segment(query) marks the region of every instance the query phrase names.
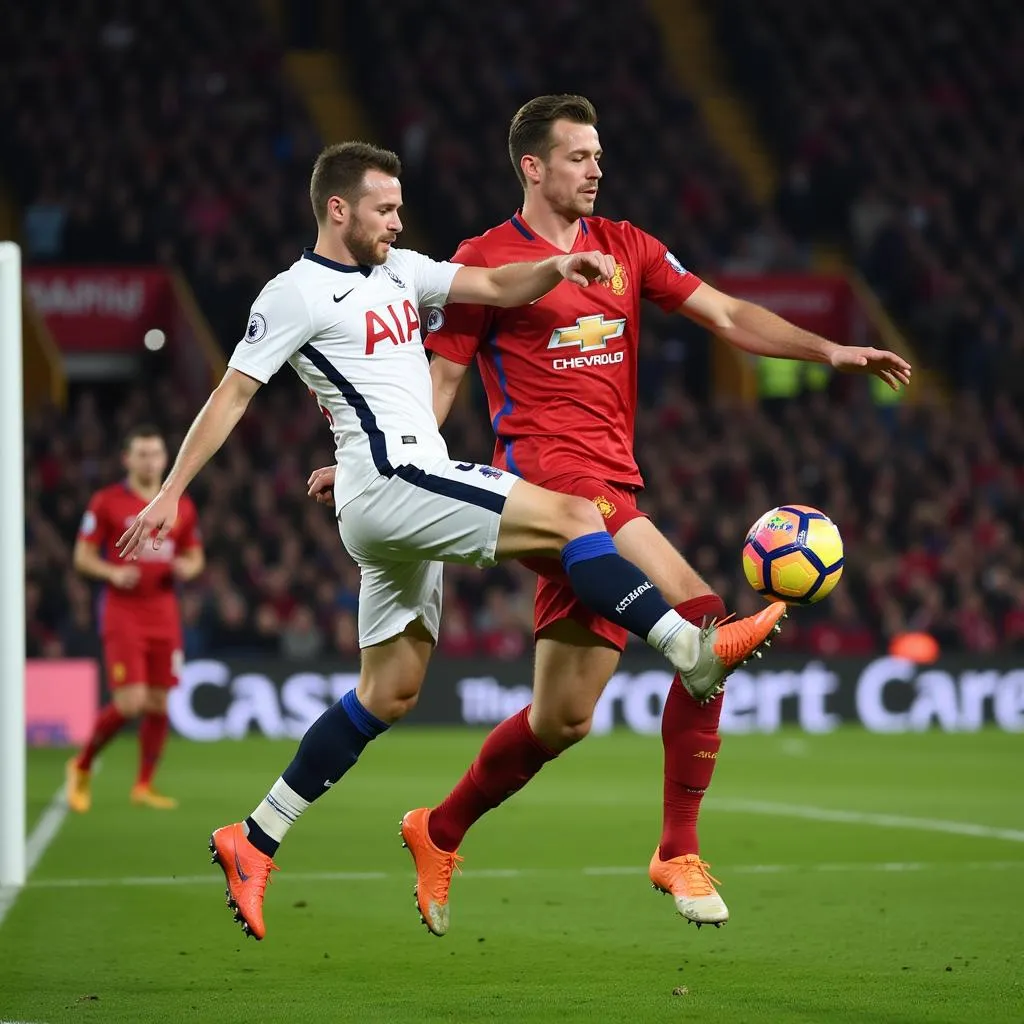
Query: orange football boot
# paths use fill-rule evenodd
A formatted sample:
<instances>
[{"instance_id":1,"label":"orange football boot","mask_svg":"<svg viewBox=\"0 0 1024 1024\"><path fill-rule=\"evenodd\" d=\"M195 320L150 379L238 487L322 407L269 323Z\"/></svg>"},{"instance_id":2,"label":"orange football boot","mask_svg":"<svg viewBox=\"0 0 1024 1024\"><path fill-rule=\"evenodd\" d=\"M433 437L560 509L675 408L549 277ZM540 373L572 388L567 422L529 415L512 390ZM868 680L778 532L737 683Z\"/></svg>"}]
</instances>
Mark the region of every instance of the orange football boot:
<instances>
[{"instance_id":1,"label":"orange football boot","mask_svg":"<svg viewBox=\"0 0 1024 1024\"><path fill-rule=\"evenodd\" d=\"M174 798L162 794L157 791L148 783L136 783L132 788L130 796L131 803L138 806L144 806L161 810L172 810L178 808L178 801Z\"/></svg>"},{"instance_id":2,"label":"orange football boot","mask_svg":"<svg viewBox=\"0 0 1024 1024\"><path fill-rule=\"evenodd\" d=\"M688 922L697 924L698 929L704 924L711 924L718 928L729 920L728 908L716 890L715 883L721 884L709 874L709 865L696 854L683 855L666 861L661 859L660 849L656 849L650 863L649 874L653 888L663 893L670 893L674 898L677 910Z\"/></svg>"},{"instance_id":3,"label":"orange football boot","mask_svg":"<svg viewBox=\"0 0 1024 1024\"><path fill-rule=\"evenodd\" d=\"M680 670L681 681L693 698L704 704L723 691L725 680L729 673L753 656L760 658L763 650L771 645L771 637L781 631L781 619L787 615L787 606L782 602L773 602L757 614L740 619L727 619L711 622L700 630L698 658L695 665L686 671Z\"/></svg>"},{"instance_id":4,"label":"orange football boot","mask_svg":"<svg viewBox=\"0 0 1024 1024\"><path fill-rule=\"evenodd\" d=\"M261 910L271 871L279 870L271 858L254 847L248 840L242 823L235 823L215 830L210 836L209 845L213 863L219 865L224 873L227 886L225 894L227 906L234 911L234 920L240 923L244 934L261 941L267 934Z\"/></svg>"},{"instance_id":5,"label":"orange football boot","mask_svg":"<svg viewBox=\"0 0 1024 1024\"><path fill-rule=\"evenodd\" d=\"M89 811L91 806L91 771L82 769L77 766L77 756L66 761L66 770L65 795L68 809L76 813L85 813Z\"/></svg>"},{"instance_id":6,"label":"orange football boot","mask_svg":"<svg viewBox=\"0 0 1024 1024\"><path fill-rule=\"evenodd\" d=\"M414 893L420 913L421 922L436 936L443 936L449 928L448 894L453 872L463 860L458 854L441 850L430 838L428 826L430 809L425 807L408 811L402 819L400 834L414 861L417 877Z\"/></svg>"}]
</instances>

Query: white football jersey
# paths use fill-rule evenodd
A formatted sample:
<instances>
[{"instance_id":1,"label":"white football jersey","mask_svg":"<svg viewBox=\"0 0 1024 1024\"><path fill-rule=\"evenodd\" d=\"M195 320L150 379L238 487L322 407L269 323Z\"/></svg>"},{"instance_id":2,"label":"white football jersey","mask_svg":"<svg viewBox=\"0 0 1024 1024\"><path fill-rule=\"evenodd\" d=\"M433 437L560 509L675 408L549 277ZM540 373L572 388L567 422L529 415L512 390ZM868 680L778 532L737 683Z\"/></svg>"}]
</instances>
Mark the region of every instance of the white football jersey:
<instances>
[{"instance_id":1,"label":"white football jersey","mask_svg":"<svg viewBox=\"0 0 1024 1024\"><path fill-rule=\"evenodd\" d=\"M287 361L314 396L333 429L339 468L335 484L336 504L339 509L381 476L392 476L401 465L417 465L448 453L433 413L427 357L421 340L420 309L445 305L458 264L433 260L413 250L392 249L385 264L371 268L345 266L306 249L301 258L265 286L252 306L245 337L238 343L228 365L264 383Z\"/></svg>"}]
</instances>

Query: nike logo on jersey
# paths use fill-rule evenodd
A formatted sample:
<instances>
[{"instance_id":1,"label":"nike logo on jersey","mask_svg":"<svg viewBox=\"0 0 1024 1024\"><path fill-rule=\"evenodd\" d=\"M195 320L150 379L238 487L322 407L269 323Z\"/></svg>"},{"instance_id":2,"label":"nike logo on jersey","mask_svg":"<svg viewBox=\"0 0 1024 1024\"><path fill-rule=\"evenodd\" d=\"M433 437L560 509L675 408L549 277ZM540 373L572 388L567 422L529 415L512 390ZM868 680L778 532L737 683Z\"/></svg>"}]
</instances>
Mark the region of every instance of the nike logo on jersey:
<instances>
[{"instance_id":1,"label":"nike logo on jersey","mask_svg":"<svg viewBox=\"0 0 1024 1024\"><path fill-rule=\"evenodd\" d=\"M350 289L344 293L340 296L334 295L332 300L336 303L339 303L345 299L354 289Z\"/></svg>"}]
</instances>

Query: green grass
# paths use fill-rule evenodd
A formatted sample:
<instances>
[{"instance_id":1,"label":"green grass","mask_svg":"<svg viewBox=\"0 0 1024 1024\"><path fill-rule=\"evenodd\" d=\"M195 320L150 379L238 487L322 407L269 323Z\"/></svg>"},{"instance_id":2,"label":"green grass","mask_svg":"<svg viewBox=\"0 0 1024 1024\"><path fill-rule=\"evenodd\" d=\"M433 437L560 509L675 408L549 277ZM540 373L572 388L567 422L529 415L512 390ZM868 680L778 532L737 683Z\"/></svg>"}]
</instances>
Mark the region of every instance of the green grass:
<instances>
[{"instance_id":1,"label":"green grass","mask_svg":"<svg viewBox=\"0 0 1024 1024\"><path fill-rule=\"evenodd\" d=\"M1024 842L1008 839L746 812L728 802L746 800L1024 829L1021 737L1006 734L877 736L850 730L827 736L729 737L703 818L702 843L733 914L728 928L696 930L678 918L669 899L652 893L644 873L660 824L660 742L624 734L589 741L546 770L525 792L480 823L464 845L466 873L453 886L452 933L440 940L427 936L414 912L410 866L396 834L402 811L441 798L475 752L481 733L402 729L372 746L357 769L294 828L278 859L282 869L267 894L267 941L244 940L223 903L221 876L204 849L211 828L246 815L290 757L290 743L171 744L160 783L183 801L173 814L136 810L126 804L136 755L134 739L110 747L96 782L93 812L67 820L0 930L0 1019L39 1022L391 1022L707 1021L722 1022L1019 1022L1024 1020ZM34 751L30 763L30 818L39 815L60 783L63 752ZM174 879L179 883L64 887L59 880ZM385 879L310 879L313 872L384 872ZM585 875L583 867L627 869L617 874ZM508 878L486 874L496 869L516 869Z\"/></svg>"}]
</instances>

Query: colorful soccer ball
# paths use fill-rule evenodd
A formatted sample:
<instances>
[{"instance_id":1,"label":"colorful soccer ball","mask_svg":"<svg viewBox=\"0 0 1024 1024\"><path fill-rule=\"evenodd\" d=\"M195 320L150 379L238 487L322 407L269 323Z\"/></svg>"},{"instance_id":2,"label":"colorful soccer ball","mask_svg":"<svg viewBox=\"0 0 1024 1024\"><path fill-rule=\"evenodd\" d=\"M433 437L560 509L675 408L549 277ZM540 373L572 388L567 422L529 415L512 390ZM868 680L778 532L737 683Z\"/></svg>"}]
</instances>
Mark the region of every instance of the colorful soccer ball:
<instances>
[{"instance_id":1,"label":"colorful soccer ball","mask_svg":"<svg viewBox=\"0 0 1024 1024\"><path fill-rule=\"evenodd\" d=\"M764 514L749 530L743 547L742 558L744 573L751 586L768 600L781 600L791 604L812 604L827 596L834 588L842 575L844 560L843 542L837 527L826 515L817 509L800 505L779 506Z\"/></svg>"}]
</instances>

